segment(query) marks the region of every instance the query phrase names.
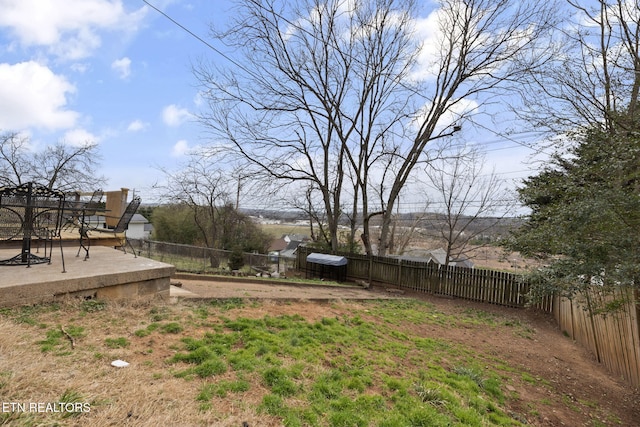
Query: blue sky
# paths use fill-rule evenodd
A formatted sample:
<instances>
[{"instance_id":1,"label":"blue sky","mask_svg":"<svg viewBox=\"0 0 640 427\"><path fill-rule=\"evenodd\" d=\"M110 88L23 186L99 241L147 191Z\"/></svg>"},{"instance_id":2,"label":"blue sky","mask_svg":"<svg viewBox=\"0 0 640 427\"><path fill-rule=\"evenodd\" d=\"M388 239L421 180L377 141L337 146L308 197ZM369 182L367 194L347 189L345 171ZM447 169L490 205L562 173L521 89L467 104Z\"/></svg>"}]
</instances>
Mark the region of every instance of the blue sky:
<instances>
[{"instance_id":1,"label":"blue sky","mask_svg":"<svg viewBox=\"0 0 640 427\"><path fill-rule=\"evenodd\" d=\"M192 114L198 110L198 93L197 82L191 71L191 64L203 57L221 61L225 59L140 0L0 0L0 131L19 131L29 136L35 150L59 141L77 145L89 140L99 143L103 158L100 172L108 177L107 190L125 187L151 198L151 185L163 177L157 167L174 168L178 166L186 150L204 142L203 128L195 122ZM148 1L194 33L210 42L209 29L211 24L224 25L229 4L223 0L150 0ZM526 175L531 151L513 142L480 132L476 137L488 141L488 167L495 165L497 172L510 182Z\"/></svg>"},{"instance_id":2,"label":"blue sky","mask_svg":"<svg viewBox=\"0 0 640 427\"><path fill-rule=\"evenodd\" d=\"M35 150L58 141L79 145L87 140L98 142L103 158L101 172L109 178L106 188L111 189L126 187L145 193L158 176L157 166L173 167L186 148L200 142L201 128L194 122L192 114L197 108L197 83L191 72L191 64L202 56L214 54L209 48L140 0L111 1L101 0L0 0L0 131L21 131L29 136ZM159 0L150 2L205 39L211 24L221 18L225 2L205 0L174 1Z\"/></svg>"}]
</instances>

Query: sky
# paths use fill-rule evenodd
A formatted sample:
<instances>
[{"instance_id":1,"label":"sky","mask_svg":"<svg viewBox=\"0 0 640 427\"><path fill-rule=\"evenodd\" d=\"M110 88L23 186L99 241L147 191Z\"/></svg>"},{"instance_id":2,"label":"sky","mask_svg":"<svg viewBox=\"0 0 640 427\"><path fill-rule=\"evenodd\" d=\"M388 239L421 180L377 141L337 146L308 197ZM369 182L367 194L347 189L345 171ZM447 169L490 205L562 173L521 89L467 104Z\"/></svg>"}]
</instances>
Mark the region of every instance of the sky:
<instances>
[{"instance_id":1,"label":"sky","mask_svg":"<svg viewBox=\"0 0 640 427\"><path fill-rule=\"evenodd\" d=\"M164 178L159 168L178 168L188 149L206 142L204 128L193 118L198 109L198 83L190 67L201 58L225 62L225 58L141 0L0 0L0 131L18 131L29 137L33 150L62 141L68 144L98 143L102 157L99 173L109 178L104 190L128 188L148 200L153 197L152 185ZM196 35L211 43L210 26L224 26L230 4L223 0L148 0L151 4ZM487 148L487 167L492 168L512 186L536 167L530 157L533 151L520 144L527 139L507 140L477 129L473 136Z\"/></svg>"},{"instance_id":2,"label":"sky","mask_svg":"<svg viewBox=\"0 0 640 427\"><path fill-rule=\"evenodd\" d=\"M0 0L0 131L19 131L30 137L34 150L61 141L70 144L81 144L87 141L98 142L103 159L99 172L109 178L105 189L117 189L123 187L142 192L148 191L159 176L158 168L176 165L187 148L200 142L202 130L191 115L197 110L198 94L197 82L191 72L191 64L204 55L212 55L212 50L140 0ZM209 34L209 23L215 23L222 14L221 2L208 0L170 1L162 0L150 2L204 38Z\"/></svg>"}]
</instances>

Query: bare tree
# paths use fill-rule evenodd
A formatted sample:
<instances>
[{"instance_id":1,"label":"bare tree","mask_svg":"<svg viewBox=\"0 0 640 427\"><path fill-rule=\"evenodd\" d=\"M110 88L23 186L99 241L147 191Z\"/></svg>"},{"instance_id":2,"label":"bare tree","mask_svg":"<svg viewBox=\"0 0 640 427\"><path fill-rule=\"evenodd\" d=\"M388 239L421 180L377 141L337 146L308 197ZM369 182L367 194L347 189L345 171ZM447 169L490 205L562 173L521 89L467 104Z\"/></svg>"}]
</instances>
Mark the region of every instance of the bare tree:
<instances>
[{"instance_id":1,"label":"bare tree","mask_svg":"<svg viewBox=\"0 0 640 427\"><path fill-rule=\"evenodd\" d=\"M517 203L514 197L508 193L502 180L493 172L487 173L483 170L484 156L474 149L463 151L447 159L442 159L424 169L428 179L427 186L435 190L430 198L431 205L436 214L425 220L436 233L443 243L446 254L446 263L453 259L470 258L469 253L478 247L469 243L481 237L499 224L501 220L513 212Z\"/></svg>"},{"instance_id":2,"label":"bare tree","mask_svg":"<svg viewBox=\"0 0 640 427\"><path fill-rule=\"evenodd\" d=\"M302 188L317 188L324 208L331 249L338 248L338 224L344 210L343 196L351 196L352 224L361 214L366 251L371 254L373 245L369 236L369 220L378 213L383 218L377 254L384 255L388 249L393 211L400 193L410 180L418 163L427 163L436 157L429 148L434 140L444 140L458 130L462 118L483 111L480 107L496 101L501 94L514 92L512 88L547 59L547 44L539 43L548 30L551 17L549 3L506 0L443 0L432 16L438 37L430 45L430 62L416 70L417 40L413 31L415 17L412 0L382 0L378 2L355 2L344 0L307 0L292 6L289 2L248 0L242 2L237 14L238 18L230 30L217 35L240 55L231 69L219 70L213 65L201 64L194 71L202 84L209 109L199 117L219 141L231 142L234 151L250 164L277 179L291 183L306 183ZM378 195L379 203L373 203L370 194ZM464 109L471 102L476 108Z\"/></svg>"},{"instance_id":3,"label":"bare tree","mask_svg":"<svg viewBox=\"0 0 640 427\"><path fill-rule=\"evenodd\" d=\"M413 213L409 215L404 215L397 213L395 218L393 218L392 223L391 235L389 247L389 252L394 254L403 255L414 238L419 234L420 228L424 223L428 216L426 209L425 211Z\"/></svg>"},{"instance_id":4,"label":"bare tree","mask_svg":"<svg viewBox=\"0 0 640 427\"><path fill-rule=\"evenodd\" d=\"M343 212L343 198L347 193L353 199L351 217L368 216L368 196L369 174L375 163L392 151L387 145L386 134L393 132L405 115L410 94L404 84L416 52L409 25L414 0L384 0L377 2L354 2L343 0L306 0L293 5L288 2L248 0L240 4L237 21L230 30L217 36L236 50L242 59L229 70L217 70L212 64L200 64L194 71L203 85L209 109L200 118L219 140L232 142L234 151L255 168L282 182L299 184L302 191L311 188L317 191L323 207L330 248L338 249L338 224Z\"/></svg>"},{"instance_id":5,"label":"bare tree","mask_svg":"<svg viewBox=\"0 0 640 427\"><path fill-rule=\"evenodd\" d=\"M80 146L73 146L59 142L54 145L47 146L43 151L35 152L30 150L29 139L15 132L8 132L0 136L0 183L4 185L17 185L34 180L50 189L57 189L63 191L87 191L99 187L106 181L105 177L97 175L97 171L101 158L98 152L99 147L96 143L88 142Z\"/></svg>"},{"instance_id":6,"label":"bare tree","mask_svg":"<svg viewBox=\"0 0 640 427\"><path fill-rule=\"evenodd\" d=\"M178 171L172 171L165 169L160 169L165 175L166 181L162 184L158 184L154 187L163 194L164 198L174 203L186 206L191 211L193 220L198 230L203 243L207 247L214 248L219 243L220 237L219 223L217 219L226 205L232 204L235 182L229 180L227 175L206 152L191 152L187 161Z\"/></svg>"},{"instance_id":7,"label":"bare tree","mask_svg":"<svg viewBox=\"0 0 640 427\"><path fill-rule=\"evenodd\" d=\"M326 226L327 222L325 210L318 207L318 200L313 196L319 192L311 184L306 190L304 195L294 198L292 207L304 213L308 220L309 224L309 229L311 241L316 242L324 246L330 247L331 243L331 237Z\"/></svg>"},{"instance_id":8,"label":"bare tree","mask_svg":"<svg viewBox=\"0 0 640 427\"><path fill-rule=\"evenodd\" d=\"M0 185L14 185L16 186L29 181L31 169L31 165L28 159L28 139L16 132L6 132L0 136Z\"/></svg>"},{"instance_id":9,"label":"bare tree","mask_svg":"<svg viewBox=\"0 0 640 427\"><path fill-rule=\"evenodd\" d=\"M521 88L526 93L524 105L516 105L517 112L538 129L547 129L556 134L579 131L597 126L610 133L628 128L629 124L637 121L640 86L640 7L637 2L621 0L597 0L585 3L567 0L569 11L563 21L562 32L556 36L556 53L551 61L534 73L528 83Z\"/></svg>"},{"instance_id":10,"label":"bare tree","mask_svg":"<svg viewBox=\"0 0 640 427\"><path fill-rule=\"evenodd\" d=\"M97 152L98 144L88 142L80 146L72 146L60 143L48 147L44 151L33 154L33 180L42 182L50 189L56 188L63 191L94 189L101 186L107 179L103 176L97 175L96 170L101 159Z\"/></svg>"},{"instance_id":11,"label":"bare tree","mask_svg":"<svg viewBox=\"0 0 640 427\"><path fill-rule=\"evenodd\" d=\"M431 161L427 147L433 140L445 137L455 132L465 116L482 112L482 106L496 102L502 95L511 93L536 70L547 62L552 51L548 46L547 33L552 25L553 11L551 2L496 0L442 0L435 17L438 36L429 74L420 93L426 101L421 115L416 117L415 125L416 129L413 140L399 152L400 160L386 197L380 237L379 255L384 255L387 251L394 207L400 193L418 163ZM464 103L473 100L477 106L473 111L461 109Z\"/></svg>"}]
</instances>

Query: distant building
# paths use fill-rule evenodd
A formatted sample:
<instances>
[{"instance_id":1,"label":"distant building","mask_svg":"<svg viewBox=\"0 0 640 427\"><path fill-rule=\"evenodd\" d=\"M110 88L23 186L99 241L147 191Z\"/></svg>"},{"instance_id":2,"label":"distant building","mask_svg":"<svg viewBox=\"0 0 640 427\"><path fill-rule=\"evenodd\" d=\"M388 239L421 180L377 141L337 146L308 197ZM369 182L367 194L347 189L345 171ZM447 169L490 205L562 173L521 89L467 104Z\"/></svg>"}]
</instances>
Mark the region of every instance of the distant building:
<instances>
[{"instance_id":1,"label":"distant building","mask_svg":"<svg viewBox=\"0 0 640 427\"><path fill-rule=\"evenodd\" d=\"M397 258L410 261L433 263L445 266L447 257L446 252L443 248L436 248L438 249L426 250L413 250L405 255L397 256ZM469 268L473 268L474 264L469 258L460 258L458 259L450 258L448 265Z\"/></svg>"},{"instance_id":2,"label":"distant building","mask_svg":"<svg viewBox=\"0 0 640 427\"><path fill-rule=\"evenodd\" d=\"M300 242L306 242L310 240L306 235L296 234L291 234L289 235L284 235L282 238L285 242L290 243L295 241Z\"/></svg>"},{"instance_id":3,"label":"distant building","mask_svg":"<svg viewBox=\"0 0 640 427\"><path fill-rule=\"evenodd\" d=\"M150 237L153 227L151 223L141 214L134 214L129 223L126 233L127 238L132 239L147 239ZM104 216L92 216L85 219L85 222L93 227L108 228Z\"/></svg>"},{"instance_id":4,"label":"distant building","mask_svg":"<svg viewBox=\"0 0 640 427\"><path fill-rule=\"evenodd\" d=\"M127 238L132 239L148 239L151 233L153 227L149 222L143 215L139 214L135 214L132 218L129 224L128 228L126 232Z\"/></svg>"},{"instance_id":5,"label":"distant building","mask_svg":"<svg viewBox=\"0 0 640 427\"><path fill-rule=\"evenodd\" d=\"M278 253L283 250L287 247L288 243L284 238L280 238L271 242L271 243L268 250L270 253L273 252L278 252Z\"/></svg>"},{"instance_id":6,"label":"distant building","mask_svg":"<svg viewBox=\"0 0 640 427\"><path fill-rule=\"evenodd\" d=\"M299 245L306 242L310 240L307 236L296 234L289 235L285 235L278 239L274 240L271 244L269 248L269 254L276 254L281 257L285 258L294 259L296 251Z\"/></svg>"}]
</instances>

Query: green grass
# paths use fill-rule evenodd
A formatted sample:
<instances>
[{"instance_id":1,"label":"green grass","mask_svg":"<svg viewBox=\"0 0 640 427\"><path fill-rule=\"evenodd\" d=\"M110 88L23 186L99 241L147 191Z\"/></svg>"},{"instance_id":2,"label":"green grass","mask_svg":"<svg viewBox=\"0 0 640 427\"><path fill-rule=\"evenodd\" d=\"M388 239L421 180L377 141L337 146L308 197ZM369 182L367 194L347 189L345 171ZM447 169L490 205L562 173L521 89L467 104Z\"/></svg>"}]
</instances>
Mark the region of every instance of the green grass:
<instances>
[{"instance_id":1,"label":"green grass","mask_svg":"<svg viewBox=\"0 0 640 427\"><path fill-rule=\"evenodd\" d=\"M70 351L72 347L71 339L75 340L84 336L84 328L80 326L70 325L63 329L62 327L58 326L54 328L51 328L46 331L46 338L38 342L40 349L43 353L52 352L57 355L66 355L71 354Z\"/></svg>"},{"instance_id":2,"label":"green grass","mask_svg":"<svg viewBox=\"0 0 640 427\"><path fill-rule=\"evenodd\" d=\"M228 298L226 299L212 299L209 304L212 308L213 307L217 308L223 311L226 311L234 309L243 307L245 305L245 301L241 298ZM196 310L197 312L199 309L199 313L201 316L209 312L202 312L203 308L205 311L207 307L203 307Z\"/></svg>"},{"instance_id":3,"label":"green grass","mask_svg":"<svg viewBox=\"0 0 640 427\"><path fill-rule=\"evenodd\" d=\"M34 326L39 324L37 319L40 314L59 311L60 307L59 304L44 304L28 306L24 306L16 308L6 308L0 309L0 315L6 316L12 318L15 322L27 324Z\"/></svg>"},{"instance_id":4,"label":"green grass","mask_svg":"<svg viewBox=\"0 0 640 427\"><path fill-rule=\"evenodd\" d=\"M105 341L106 346L113 349L118 348L124 348L129 347L130 343L129 340L124 337L119 337L117 338L106 338Z\"/></svg>"},{"instance_id":5,"label":"green grass","mask_svg":"<svg viewBox=\"0 0 640 427\"><path fill-rule=\"evenodd\" d=\"M72 405L66 405L71 408L81 408L85 405L87 401L80 392L70 389L66 389L62 395L59 400L60 403L70 404ZM76 417L80 415L83 411L75 409L75 410L65 411L62 417L65 418L72 417Z\"/></svg>"},{"instance_id":6,"label":"green grass","mask_svg":"<svg viewBox=\"0 0 640 427\"><path fill-rule=\"evenodd\" d=\"M246 393L252 385L243 379L252 376L268 391L259 405L258 411L280 418L284 425L378 426L521 425L502 408L505 401L500 374L490 369L467 364L475 358L465 349L444 341L426 337L414 336L397 327L404 322L439 323L453 324L457 320L441 314L435 316L431 306L417 301L365 302L367 313L374 312L382 322L374 323L362 320L359 313L341 317L324 318L312 323L297 315L267 316L257 319L242 318L230 319L220 315L221 327L197 337L189 337L182 340L182 349L169 360L175 375L184 379L207 378L230 373L238 379L206 384L194 398L203 402L202 411L210 407L205 403L215 397ZM485 321L489 327L497 324L492 317L474 314L473 323ZM441 366L439 361L446 360L458 362L452 366ZM201 308L194 308L198 318L205 320ZM227 307L221 306L220 314L227 312Z\"/></svg>"},{"instance_id":7,"label":"green grass","mask_svg":"<svg viewBox=\"0 0 640 427\"><path fill-rule=\"evenodd\" d=\"M154 253L150 254L145 254L145 256L158 261L174 265L178 271L201 273L219 273L225 266L222 265L218 267L212 267L208 258L197 259L173 254L161 253Z\"/></svg>"},{"instance_id":8,"label":"green grass","mask_svg":"<svg viewBox=\"0 0 640 427\"><path fill-rule=\"evenodd\" d=\"M87 300L82 302L82 311L87 313L91 313L99 311L103 311L107 308L107 303L103 301L95 300Z\"/></svg>"},{"instance_id":9,"label":"green grass","mask_svg":"<svg viewBox=\"0 0 640 427\"><path fill-rule=\"evenodd\" d=\"M143 363L137 363L136 370L148 370L148 379L170 377L175 382L183 381L191 386L183 398L192 400L204 418L221 415L209 413L224 399L247 406L247 411L277 418L280 425L293 426L520 426L524 417L544 408L544 401L536 407L518 404L527 414L514 413L510 406L518 396L505 390L514 378L524 383L545 386L545 381L506 363L493 353L478 353L462 344L429 335L431 328L477 328L527 332L524 324L479 310L470 310L454 315L438 311L432 304L410 299L359 302L347 311L331 305L324 316L308 320L300 314L243 316L263 304L237 299L198 301L140 309L135 322L127 323L127 317L102 302L81 303L74 308L37 306L23 309L3 310L0 315L29 326L42 338L34 342L41 351L61 358L73 353L81 361L84 350L91 364L111 360L111 351L149 356ZM85 331L82 322L92 320L100 327L108 323L111 335ZM597 412L594 402L570 402L565 396L565 404L572 408L585 407ZM73 390L60 397L60 401L78 401L83 397ZM0 390L6 387L11 375L0 370ZM70 337L83 344L71 350ZM248 404L249 396L256 398Z\"/></svg>"},{"instance_id":10,"label":"green grass","mask_svg":"<svg viewBox=\"0 0 640 427\"><path fill-rule=\"evenodd\" d=\"M183 331L183 328L179 323L175 322L170 322L160 325L160 330L164 333L178 334L179 333Z\"/></svg>"}]
</instances>

